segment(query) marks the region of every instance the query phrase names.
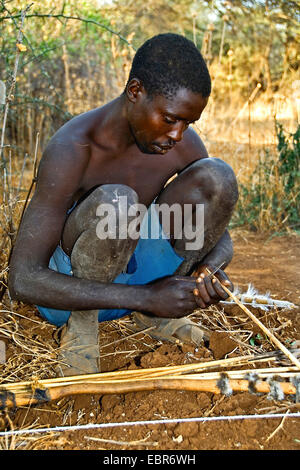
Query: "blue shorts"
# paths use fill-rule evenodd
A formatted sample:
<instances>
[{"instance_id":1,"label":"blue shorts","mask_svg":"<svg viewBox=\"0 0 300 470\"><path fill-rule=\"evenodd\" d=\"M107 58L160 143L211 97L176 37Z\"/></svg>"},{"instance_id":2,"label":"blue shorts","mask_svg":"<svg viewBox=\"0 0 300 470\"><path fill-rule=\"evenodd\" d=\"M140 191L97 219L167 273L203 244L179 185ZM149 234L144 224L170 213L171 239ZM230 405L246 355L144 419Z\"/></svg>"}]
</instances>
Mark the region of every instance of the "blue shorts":
<instances>
[{"instance_id":1,"label":"blue shorts","mask_svg":"<svg viewBox=\"0 0 300 470\"><path fill-rule=\"evenodd\" d=\"M160 278L173 274L184 259L176 254L163 231L159 221L159 217L153 205L151 205L144 217L141 226L140 237L135 250L127 266L126 272L120 274L115 278L114 283L132 285L143 285ZM57 272L72 276L72 267L70 259L64 252L60 246L58 246L52 256L49 263L49 268ZM61 326L67 322L71 312L69 311L36 306L42 316L51 323L56 325ZM133 311L125 309L105 309L99 311L99 322L117 319L129 314ZM148 237L148 232L151 226L151 238Z\"/></svg>"}]
</instances>

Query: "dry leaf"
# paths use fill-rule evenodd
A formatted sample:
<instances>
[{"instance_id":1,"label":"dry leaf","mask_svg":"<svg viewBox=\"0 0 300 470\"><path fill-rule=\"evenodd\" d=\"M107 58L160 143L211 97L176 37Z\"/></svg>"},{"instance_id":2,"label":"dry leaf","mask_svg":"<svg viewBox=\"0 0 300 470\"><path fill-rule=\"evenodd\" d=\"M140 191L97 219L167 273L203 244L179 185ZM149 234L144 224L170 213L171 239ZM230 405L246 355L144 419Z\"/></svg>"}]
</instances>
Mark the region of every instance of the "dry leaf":
<instances>
[{"instance_id":1,"label":"dry leaf","mask_svg":"<svg viewBox=\"0 0 300 470\"><path fill-rule=\"evenodd\" d=\"M23 44L21 43L17 43L16 45L20 52L24 52L27 51L27 47Z\"/></svg>"}]
</instances>

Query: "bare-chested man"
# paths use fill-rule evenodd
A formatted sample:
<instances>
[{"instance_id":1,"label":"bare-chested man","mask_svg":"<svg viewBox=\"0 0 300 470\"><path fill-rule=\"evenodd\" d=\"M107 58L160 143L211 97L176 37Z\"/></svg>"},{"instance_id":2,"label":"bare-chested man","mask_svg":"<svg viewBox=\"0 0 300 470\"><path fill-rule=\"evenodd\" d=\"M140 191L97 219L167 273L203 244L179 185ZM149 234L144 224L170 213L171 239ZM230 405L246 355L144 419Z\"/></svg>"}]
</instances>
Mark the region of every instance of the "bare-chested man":
<instances>
[{"instance_id":1,"label":"bare-chested man","mask_svg":"<svg viewBox=\"0 0 300 470\"><path fill-rule=\"evenodd\" d=\"M227 297L221 283L233 288L224 270L233 256L232 243L227 229L238 195L236 179L230 166L218 158L209 158L202 140L188 125L199 120L208 100L211 89L210 76L202 56L192 42L179 35L163 34L150 39L137 51L125 90L121 95L104 106L75 117L58 130L45 149L40 165L36 190L22 222L10 265L9 288L12 298L36 305L43 316L58 327L63 325L61 341L61 375L99 372L98 321L110 320L134 312L134 319L141 329L154 326L151 333L155 337L199 344L206 337L202 329L185 317L197 308L204 308ZM150 211L154 201L157 206L163 205L194 208L190 220L182 216L182 230L188 224L197 229L197 208L204 207L203 243L198 249L187 249L185 235L178 237L173 216L165 236L165 222L159 213ZM131 218L125 219L121 213L139 203L149 208L143 220L149 220L160 234L154 239L130 237L128 228ZM115 223L126 236L108 237L99 236L99 214L104 206L115 209ZM216 273L219 283L207 274L222 265Z\"/></svg>"}]
</instances>

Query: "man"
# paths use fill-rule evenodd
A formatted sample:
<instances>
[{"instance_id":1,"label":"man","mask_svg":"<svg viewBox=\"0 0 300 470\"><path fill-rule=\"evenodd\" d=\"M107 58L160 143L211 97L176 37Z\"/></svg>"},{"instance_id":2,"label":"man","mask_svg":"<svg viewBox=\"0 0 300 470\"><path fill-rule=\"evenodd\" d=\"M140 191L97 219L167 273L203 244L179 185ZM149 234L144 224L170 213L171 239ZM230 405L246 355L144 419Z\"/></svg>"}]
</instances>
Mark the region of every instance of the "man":
<instances>
[{"instance_id":1,"label":"man","mask_svg":"<svg viewBox=\"0 0 300 470\"><path fill-rule=\"evenodd\" d=\"M12 298L37 305L42 315L57 326L64 325L61 340L61 375L99 372L98 322L120 317L131 312L140 328L153 327L150 333L157 338L198 344L206 337L201 328L185 317L197 308L204 308L227 297L221 283L233 288L223 270L231 260L233 253L231 240L226 228L237 200L237 183L231 167L220 159L210 158L200 138L188 125L199 120L207 103L211 89L210 76L202 56L192 42L177 34L161 34L147 41L136 53L125 90L119 97L102 107L89 111L70 120L53 136L44 152L40 165L36 190L22 222L10 265L9 287ZM134 221L131 210L141 204L148 209L141 226L147 220L159 235L153 238L130 236L129 224ZM99 214L104 215L103 208L112 209L115 232L112 236L106 236ZM173 213L168 222L154 207L175 207L182 210L178 221ZM203 234L203 244L187 246L190 232ZM184 209L193 207L187 218ZM210 273L216 270L217 281Z\"/></svg>"}]
</instances>

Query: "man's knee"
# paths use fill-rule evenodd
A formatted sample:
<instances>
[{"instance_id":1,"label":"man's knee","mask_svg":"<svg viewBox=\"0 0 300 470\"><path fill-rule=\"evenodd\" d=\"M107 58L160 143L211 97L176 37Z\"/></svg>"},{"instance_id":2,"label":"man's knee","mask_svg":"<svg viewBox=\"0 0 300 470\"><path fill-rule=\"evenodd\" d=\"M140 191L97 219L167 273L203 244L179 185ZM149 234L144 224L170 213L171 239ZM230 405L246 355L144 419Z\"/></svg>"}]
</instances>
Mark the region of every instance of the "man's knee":
<instances>
[{"instance_id":1,"label":"man's knee","mask_svg":"<svg viewBox=\"0 0 300 470\"><path fill-rule=\"evenodd\" d=\"M230 165L218 158L211 157L204 159L198 160L189 166L185 171L190 183L191 193L194 193L196 198L198 193L199 199L204 199L203 202L219 203L224 207L231 209L234 207L238 199L238 186L236 177Z\"/></svg>"},{"instance_id":2,"label":"man's knee","mask_svg":"<svg viewBox=\"0 0 300 470\"><path fill-rule=\"evenodd\" d=\"M105 211L112 215L111 220L115 221L116 227L111 227L115 230L119 229L120 220L128 220L121 215L128 212L130 206L138 203L138 197L136 192L131 188L125 185L117 184L109 184L99 186L92 191L72 212L67 219L64 229L62 239L64 248L67 253L71 252L75 242L82 233L87 231L91 231L97 235L97 229L101 215L105 216Z\"/></svg>"},{"instance_id":3,"label":"man's knee","mask_svg":"<svg viewBox=\"0 0 300 470\"><path fill-rule=\"evenodd\" d=\"M101 206L109 208L114 211L117 220L120 216L120 212L127 211L131 205L138 203L138 195L133 189L126 185L116 184L99 185L74 211L74 219L80 219L80 225L85 230L91 222L97 218L97 213L99 213ZM70 217L71 219L72 213Z\"/></svg>"},{"instance_id":4,"label":"man's knee","mask_svg":"<svg viewBox=\"0 0 300 470\"><path fill-rule=\"evenodd\" d=\"M134 204L138 202L138 196L136 192L130 187L126 185L120 184L106 184L102 185L95 189L94 195L96 200L100 203L105 203L103 202L111 203L115 205L118 203L120 197L126 198L129 205Z\"/></svg>"},{"instance_id":5,"label":"man's knee","mask_svg":"<svg viewBox=\"0 0 300 470\"><path fill-rule=\"evenodd\" d=\"M87 208L87 206L92 208L92 210L96 209L101 204L110 204L117 208L120 204L121 199L125 205L131 206L130 205L138 203L138 195L133 189L126 185L118 184L104 184L96 188L82 204Z\"/></svg>"}]
</instances>

